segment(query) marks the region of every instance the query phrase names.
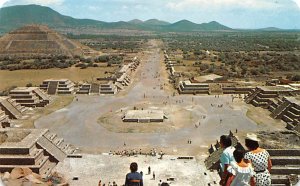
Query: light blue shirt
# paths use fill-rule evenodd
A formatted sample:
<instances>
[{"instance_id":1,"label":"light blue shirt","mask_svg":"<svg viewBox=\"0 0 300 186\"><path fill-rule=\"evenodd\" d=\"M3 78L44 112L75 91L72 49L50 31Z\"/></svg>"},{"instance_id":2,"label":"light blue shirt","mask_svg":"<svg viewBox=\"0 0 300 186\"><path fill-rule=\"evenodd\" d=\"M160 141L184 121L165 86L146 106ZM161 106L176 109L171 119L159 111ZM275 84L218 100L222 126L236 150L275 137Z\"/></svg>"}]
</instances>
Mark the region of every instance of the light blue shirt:
<instances>
[{"instance_id":1,"label":"light blue shirt","mask_svg":"<svg viewBox=\"0 0 300 186\"><path fill-rule=\"evenodd\" d=\"M226 150L225 148L222 154L221 155L220 160L220 164L222 172L224 172L225 164L229 165L232 163L230 162L235 162L235 160L233 156L233 152L235 151L235 147L229 146L231 147L227 147Z\"/></svg>"}]
</instances>

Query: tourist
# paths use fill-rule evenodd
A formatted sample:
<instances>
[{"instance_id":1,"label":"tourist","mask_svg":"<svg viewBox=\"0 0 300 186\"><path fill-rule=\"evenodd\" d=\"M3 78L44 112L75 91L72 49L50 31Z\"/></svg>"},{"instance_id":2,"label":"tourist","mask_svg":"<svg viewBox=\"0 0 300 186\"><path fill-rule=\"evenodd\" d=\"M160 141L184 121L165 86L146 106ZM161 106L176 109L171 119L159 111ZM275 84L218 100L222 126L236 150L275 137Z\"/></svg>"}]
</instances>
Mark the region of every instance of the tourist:
<instances>
[{"instance_id":1,"label":"tourist","mask_svg":"<svg viewBox=\"0 0 300 186\"><path fill-rule=\"evenodd\" d=\"M252 134L247 134L245 141L245 144L249 151L249 152L246 153L244 158L247 162L251 162L253 166L256 173L255 179L256 185L257 186L270 186L271 184L271 180L270 171L272 166L272 162L271 162L269 153L266 150L259 147L259 140L256 135L251 133Z\"/></svg>"},{"instance_id":2,"label":"tourist","mask_svg":"<svg viewBox=\"0 0 300 186\"><path fill-rule=\"evenodd\" d=\"M235 150L233 153L234 158L236 162L232 162L229 168L227 169L231 170L232 173L233 171L233 176L228 180L227 185L234 186L255 186L255 182L254 177L255 173L251 163L246 163L244 159L244 154L245 154L243 150Z\"/></svg>"},{"instance_id":3,"label":"tourist","mask_svg":"<svg viewBox=\"0 0 300 186\"><path fill-rule=\"evenodd\" d=\"M223 134L220 138L220 147L224 149L222 154L221 155L220 160L221 174L221 178L220 185L224 185L225 186L230 176L232 176L232 173L227 170L230 164L235 161L233 155L233 151L234 153L235 149L232 145L232 142L230 136L224 135Z\"/></svg>"},{"instance_id":4,"label":"tourist","mask_svg":"<svg viewBox=\"0 0 300 186\"><path fill-rule=\"evenodd\" d=\"M141 176L143 177L143 171L140 171Z\"/></svg>"},{"instance_id":5,"label":"tourist","mask_svg":"<svg viewBox=\"0 0 300 186\"><path fill-rule=\"evenodd\" d=\"M102 181L103 180L99 180L98 186L103 186L101 185L102 183L101 184Z\"/></svg>"},{"instance_id":6,"label":"tourist","mask_svg":"<svg viewBox=\"0 0 300 186\"><path fill-rule=\"evenodd\" d=\"M154 170L153 172L153 179L154 181L156 176Z\"/></svg>"},{"instance_id":7,"label":"tourist","mask_svg":"<svg viewBox=\"0 0 300 186\"><path fill-rule=\"evenodd\" d=\"M126 175L125 186L143 186L143 180L141 174L137 172L138 168L138 167L137 163L134 162L130 164L130 170L131 172Z\"/></svg>"},{"instance_id":8,"label":"tourist","mask_svg":"<svg viewBox=\"0 0 300 186\"><path fill-rule=\"evenodd\" d=\"M151 173L151 167L149 165L148 170L148 175L152 174Z\"/></svg>"},{"instance_id":9,"label":"tourist","mask_svg":"<svg viewBox=\"0 0 300 186\"><path fill-rule=\"evenodd\" d=\"M162 184L162 180L159 180L158 186L161 186Z\"/></svg>"}]
</instances>

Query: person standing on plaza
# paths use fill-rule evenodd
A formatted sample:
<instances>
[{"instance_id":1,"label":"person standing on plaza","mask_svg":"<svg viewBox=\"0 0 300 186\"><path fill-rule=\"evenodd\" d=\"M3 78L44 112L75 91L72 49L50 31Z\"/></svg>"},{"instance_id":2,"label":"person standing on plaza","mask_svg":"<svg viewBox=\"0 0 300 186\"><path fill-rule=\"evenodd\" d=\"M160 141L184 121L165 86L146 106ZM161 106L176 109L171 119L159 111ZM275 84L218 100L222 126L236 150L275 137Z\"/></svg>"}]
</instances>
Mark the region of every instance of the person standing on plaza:
<instances>
[{"instance_id":1,"label":"person standing on plaza","mask_svg":"<svg viewBox=\"0 0 300 186\"><path fill-rule=\"evenodd\" d=\"M130 170L131 172L126 175L125 184L125 186L143 186L143 179L140 173L137 172L138 168L138 167L137 163L134 162L130 164Z\"/></svg>"}]
</instances>

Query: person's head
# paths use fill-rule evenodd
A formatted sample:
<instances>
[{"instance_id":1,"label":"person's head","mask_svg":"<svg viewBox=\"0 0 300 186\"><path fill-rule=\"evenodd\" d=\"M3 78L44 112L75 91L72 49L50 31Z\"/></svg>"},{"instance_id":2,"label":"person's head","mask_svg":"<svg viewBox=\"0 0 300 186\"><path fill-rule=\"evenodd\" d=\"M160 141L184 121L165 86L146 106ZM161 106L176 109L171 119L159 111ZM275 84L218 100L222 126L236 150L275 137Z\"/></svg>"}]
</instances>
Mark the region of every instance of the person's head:
<instances>
[{"instance_id":1,"label":"person's head","mask_svg":"<svg viewBox=\"0 0 300 186\"><path fill-rule=\"evenodd\" d=\"M134 162L130 164L130 168L131 172L136 172L138 169L138 164Z\"/></svg>"},{"instance_id":2,"label":"person's head","mask_svg":"<svg viewBox=\"0 0 300 186\"><path fill-rule=\"evenodd\" d=\"M250 151L255 150L259 147L259 143L257 142L261 141L257 138L257 135L250 133L248 134L247 135L245 141L245 145Z\"/></svg>"},{"instance_id":3,"label":"person's head","mask_svg":"<svg viewBox=\"0 0 300 186\"><path fill-rule=\"evenodd\" d=\"M241 162L244 157L244 153L245 154L243 150L238 149L234 151L233 154L234 157L236 162L239 163Z\"/></svg>"},{"instance_id":4,"label":"person's head","mask_svg":"<svg viewBox=\"0 0 300 186\"><path fill-rule=\"evenodd\" d=\"M226 135L222 135L220 138L220 144L222 148L226 148L232 145L232 142L230 136Z\"/></svg>"},{"instance_id":5,"label":"person's head","mask_svg":"<svg viewBox=\"0 0 300 186\"><path fill-rule=\"evenodd\" d=\"M248 149L248 150L252 151L250 150L256 150L259 146L259 145L258 141L254 141L249 139L245 139L245 145Z\"/></svg>"}]
</instances>

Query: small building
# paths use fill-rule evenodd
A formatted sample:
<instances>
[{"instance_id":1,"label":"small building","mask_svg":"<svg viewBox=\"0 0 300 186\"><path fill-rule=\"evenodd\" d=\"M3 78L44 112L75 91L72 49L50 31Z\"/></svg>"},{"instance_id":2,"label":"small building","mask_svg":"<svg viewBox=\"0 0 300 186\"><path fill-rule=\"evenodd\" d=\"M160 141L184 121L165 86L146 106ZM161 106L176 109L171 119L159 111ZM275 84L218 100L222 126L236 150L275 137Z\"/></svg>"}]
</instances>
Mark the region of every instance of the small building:
<instances>
[{"instance_id":1,"label":"small building","mask_svg":"<svg viewBox=\"0 0 300 186\"><path fill-rule=\"evenodd\" d=\"M9 95L11 98L16 100L16 102L23 106L28 107L43 107L50 103L50 96L48 95L43 91L37 87L17 87L9 92Z\"/></svg>"},{"instance_id":2,"label":"small building","mask_svg":"<svg viewBox=\"0 0 300 186\"><path fill-rule=\"evenodd\" d=\"M161 110L130 110L126 112L123 118L122 117L123 122L133 122L142 123L159 122L163 122L166 117L163 111Z\"/></svg>"},{"instance_id":3,"label":"small building","mask_svg":"<svg viewBox=\"0 0 300 186\"><path fill-rule=\"evenodd\" d=\"M67 79L47 79L49 80L44 80L42 84L40 86L41 89L45 91L50 95L61 94L73 94L74 92L74 83L71 81Z\"/></svg>"},{"instance_id":4,"label":"small building","mask_svg":"<svg viewBox=\"0 0 300 186\"><path fill-rule=\"evenodd\" d=\"M193 83L189 80L185 80L187 81L181 81L180 80L178 89L180 94L208 94L209 92L209 84L207 83Z\"/></svg>"}]
</instances>

